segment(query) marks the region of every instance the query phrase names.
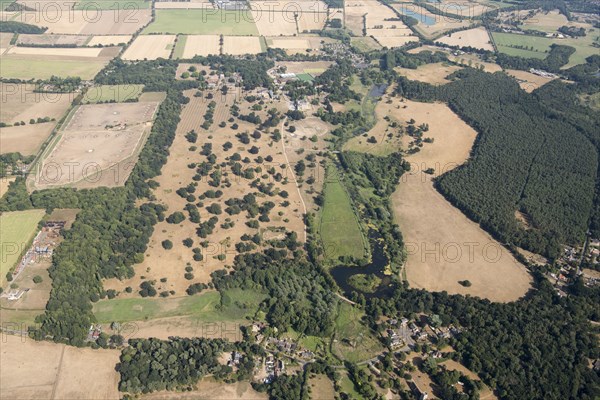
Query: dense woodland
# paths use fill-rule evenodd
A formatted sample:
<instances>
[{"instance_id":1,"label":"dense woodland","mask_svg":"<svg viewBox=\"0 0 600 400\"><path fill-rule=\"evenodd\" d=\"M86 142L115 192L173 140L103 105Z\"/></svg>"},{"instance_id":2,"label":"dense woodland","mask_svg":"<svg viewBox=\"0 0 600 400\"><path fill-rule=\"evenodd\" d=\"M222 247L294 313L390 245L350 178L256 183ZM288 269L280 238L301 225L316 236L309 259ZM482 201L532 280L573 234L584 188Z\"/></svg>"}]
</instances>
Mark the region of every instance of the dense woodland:
<instances>
[{"instance_id":1,"label":"dense woodland","mask_svg":"<svg viewBox=\"0 0 600 400\"><path fill-rule=\"evenodd\" d=\"M480 132L470 162L440 177L436 183L439 190L455 205L503 242L517 245L554 258L558 256L560 243L579 243L586 232L593 202L598 158L594 145L578 128L563 118L557 118L553 111L537 100L535 96L520 90L516 82L502 73L490 74L474 70L464 70L454 74L456 81L437 89L427 84L415 83L400 77L398 90L400 94L424 101L443 100L464 120ZM515 217L515 211L520 211L530 217L534 229L523 229Z\"/></svg>"}]
</instances>

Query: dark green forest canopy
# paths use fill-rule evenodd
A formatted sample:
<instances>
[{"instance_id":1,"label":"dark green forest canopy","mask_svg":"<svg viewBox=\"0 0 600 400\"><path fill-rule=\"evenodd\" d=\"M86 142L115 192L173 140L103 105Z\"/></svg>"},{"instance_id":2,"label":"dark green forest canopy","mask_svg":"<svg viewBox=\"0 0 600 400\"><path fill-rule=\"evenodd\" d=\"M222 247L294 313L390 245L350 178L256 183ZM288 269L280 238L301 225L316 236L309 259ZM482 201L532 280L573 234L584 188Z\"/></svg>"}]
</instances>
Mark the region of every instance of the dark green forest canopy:
<instances>
[{"instance_id":1,"label":"dark green forest canopy","mask_svg":"<svg viewBox=\"0 0 600 400\"><path fill-rule=\"evenodd\" d=\"M438 178L437 186L446 198L502 241L553 257L558 255L559 245L563 243L576 243L583 240L592 208L598 158L594 145L577 127L564 118L560 118L533 95L523 92L513 79L502 73L490 74L470 69L456 72L454 82L439 88L426 84L412 82L400 77L398 91L408 97L424 101L440 100L446 102L464 120L479 132L470 162ZM535 229L524 230L520 227L515 216L515 211L522 211L531 218Z\"/></svg>"}]
</instances>

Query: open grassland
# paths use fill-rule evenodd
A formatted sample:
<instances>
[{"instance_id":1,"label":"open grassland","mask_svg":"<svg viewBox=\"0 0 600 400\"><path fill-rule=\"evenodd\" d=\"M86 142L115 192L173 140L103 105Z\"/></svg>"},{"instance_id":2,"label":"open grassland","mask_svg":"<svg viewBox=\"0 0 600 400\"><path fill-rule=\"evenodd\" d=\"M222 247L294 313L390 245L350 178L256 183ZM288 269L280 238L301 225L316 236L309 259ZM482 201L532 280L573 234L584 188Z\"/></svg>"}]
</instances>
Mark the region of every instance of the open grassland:
<instances>
[{"instance_id":1,"label":"open grassland","mask_svg":"<svg viewBox=\"0 0 600 400\"><path fill-rule=\"evenodd\" d=\"M207 10L165 10L161 9L155 11L156 15L154 21L142 32L146 34L153 33L185 34L234 35L259 35L254 21L249 13L237 11Z\"/></svg>"},{"instance_id":2,"label":"open grassland","mask_svg":"<svg viewBox=\"0 0 600 400\"><path fill-rule=\"evenodd\" d=\"M24 252L37 231L38 223L45 214L45 210L29 210L25 211L3 212L0 216L0 225L1 229L0 246L1 250L0 269L0 286L3 286L6 281L6 275L9 270L16 265L22 253Z\"/></svg>"},{"instance_id":3,"label":"open grassland","mask_svg":"<svg viewBox=\"0 0 600 400\"><path fill-rule=\"evenodd\" d=\"M156 9L203 9L212 10L216 9L214 4L207 0L193 0L184 2L180 1L165 1L155 2L154 7Z\"/></svg>"},{"instance_id":4,"label":"open grassland","mask_svg":"<svg viewBox=\"0 0 600 400\"><path fill-rule=\"evenodd\" d=\"M375 333L361 322L364 315L363 311L341 300L338 304L338 314L335 323L335 329L336 341L332 343L331 351L340 358L352 362L360 362L370 359L375 355L383 351L383 346L375 336Z\"/></svg>"},{"instance_id":5,"label":"open grassland","mask_svg":"<svg viewBox=\"0 0 600 400\"><path fill-rule=\"evenodd\" d=\"M114 103L81 105L72 112L68 121L58 135L45 151L34 174L30 175L28 182L29 188L52 188L65 186L83 188L104 186L113 187L123 185L136 163L138 154L151 127L159 102L138 102L136 103ZM67 165L71 166L68 174L65 169Z\"/></svg>"},{"instance_id":6,"label":"open grassland","mask_svg":"<svg viewBox=\"0 0 600 400\"><path fill-rule=\"evenodd\" d=\"M82 100L83 103L123 102L139 98L145 85L128 84L123 85L102 85L89 88Z\"/></svg>"},{"instance_id":7,"label":"open grassland","mask_svg":"<svg viewBox=\"0 0 600 400\"><path fill-rule=\"evenodd\" d=\"M175 35L139 35L134 41L126 50L122 57L125 60L155 60L159 58L169 59L176 37Z\"/></svg>"},{"instance_id":8,"label":"open grassland","mask_svg":"<svg viewBox=\"0 0 600 400\"><path fill-rule=\"evenodd\" d=\"M152 320L173 317L181 317L185 316L205 322L236 321L243 320L246 315L251 315L257 311L259 303L268 296L251 290L231 289L222 293L215 291L211 291L192 296L172 298L120 298L108 300L101 300L94 305L94 313L98 321L102 323L109 323L113 321L124 322Z\"/></svg>"},{"instance_id":9,"label":"open grassland","mask_svg":"<svg viewBox=\"0 0 600 400\"><path fill-rule=\"evenodd\" d=\"M319 229L321 237L325 250L325 254L328 259L332 261L336 260L341 256L351 256L357 258L362 258L365 254L365 242L360 227L357 216L354 211L349 197L339 179L338 171L335 166L331 165L327 168L326 181L324 187L324 195L325 201L321 215Z\"/></svg>"},{"instance_id":10,"label":"open grassland","mask_svg":"<svg viewBox=\"0 0 600 400\"><path fill-rule=\"evenodd\" d=\"M381 45L371 37L351 37L351 43L353 47L362 52L368 52L374 50L379 50L381 47Z\"/></svg>"},{"instance_id":11,"label":"open grassland","mask_svg":"<svg viewBox=\"0 0 600 400\"><path fill-rule=\"evenodd\" d=\"M483 50L493 51L494 49L487 31L484 27L479 27L462 31L454 32L439 38L435 41L451 46L471 47Z\"/></svg>"},{"instance_id":12,"label":"open grassland","mask_svg":"<svg viewBox=\"0 0 600 400\"><path fill-rule=\"evenodd\" d=\"M140 400L268 400L268 394L255 391L250 383L245 381L230 383L225 383L221 381L217 381L211 377L205 377L196 385L196 389L188 392L158 392L141 395Z\"/></svg>"},{"instance_id":13,"label":"open grassland","mask_svg":"<svg viewBox=\"0 0 600 400\"><path fill-rule=\"evenodd\" d=\"M0 399L20 399L27 400L56 398L57 399L116 399L120 397L118 390L119 375L115 368L119 360L120 351L116 350L95 350L88 348L80 348L48 342L37 342L27 337L5 335L0 343L0 380L2 384L0 388Z\"/></svg>"},{"instance_id":14,"label":"open grassland","mask_svg":"<svg viewBox=\"0 0 600 400\"><path fill-rule=\"evenodd\" d=\"M408 53L415 54L419 53L423 51L440 52L440 51L447 54L449 60L462 66L468 66L473 68L482 69L487 72L491 73L501 71L502 69L498 64L482 61L479 55L473 53L471 54L464 54L455 56L447 49L441 47L429 45L424 45L407 51Z\"/></svg>"},{"instance_id":15,"label":"open grassland","mask_svg":"<svg viewBox=\"0 0 600 400\"><path fill-rule=\"evenodd\" d=\"M52 119L60 119L64 114L70 105L75 96L73 93L56 94L50 93L35 93L35 85L29 84L0 83L0 122L11 124L22 121L28 123L32 119L43 118L48 117Z\"/></svg>"},{"instance_id":16,"label":"open grassland","mask_svg":"<svg viewBox=\"0 0 600 400\"><path fill-rule=\"evenodd\" d=\"M313 399L331 399L335 398L336 394L333 383L326 375L317 375L308 379L308 385L310 392L310 397Z\"/></svg>"},{"instance_id":17,"label":"open grassland","mask_svg":"<svg viewBox=\"0 0 600 400\"><path fill-rule=\"evenodd\" d=\"M398 67L395 69L399 74L408 78L408 79L433 84L444 84L450 82L446 77L456 71L461 69L460 67L444 63L434 63L432 64L424 64L415 69L411 69Z\"/></svg>"},{"instance_id":18,"label":"open grassland","mask_svg":"<svg viewBox=\"0 0 600 400\"><path fill-rule=\"evenodd\" d=\"M465 163L477 134L445 105L440 103L421 103L405 100L399 108L394 108L393 116L399 120L405 121L414 118L417 126L423 123L430 124L425 136L435 139L433 143L425 143L422 150L406 158L411 164L411 172L404 175L392 199L395 216L404 236L408 257L405 267L407 280L411 286L434 291L446 291L450 293L468 294L496 301L512 301L524 295L529 288L530 278L525 268L503 247L477 225L449 203L433 187L432 175L425 173L426 169L433 168L435 177ZM471 282L470 288L459 284L463 279Z\"/></svg>"}]
</instances>

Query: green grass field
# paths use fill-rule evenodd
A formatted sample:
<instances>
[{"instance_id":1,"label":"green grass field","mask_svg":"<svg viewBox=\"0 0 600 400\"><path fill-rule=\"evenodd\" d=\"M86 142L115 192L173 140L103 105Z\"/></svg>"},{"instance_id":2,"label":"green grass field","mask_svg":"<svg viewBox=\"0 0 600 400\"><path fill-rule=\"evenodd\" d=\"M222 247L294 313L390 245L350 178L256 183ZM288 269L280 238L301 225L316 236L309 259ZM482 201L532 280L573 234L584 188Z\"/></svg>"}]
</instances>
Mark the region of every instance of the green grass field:
<instances>
[{"instance_id":1,"label":"green grass field","mask_svg":"<svg viewBox=\"0 0 600 400\"><path fill-rule=\"evenodd\" d=\"M345 302L340 301L338 307L338 314L335 323L335 333L337 341L332 345L332 349L336 355L344 360L352 362L359 362L367 360L384 350L383 346L368 327L364 325L361 321L364 316L363 311Z\"/></svg>"},{"instance_id":2,"label":"green grass field","mask_svg":"<svg viewBox=\"0 0 600 400\"><path fill-rule=\"evenodd\" d=\"M143 30L144 34L154 33L187 34L212 34L235 35L249 35L258 36L259 34L254 21L250 20L250 15L243 12L237 11L203 10L155 10L155 20Z\"/></svg>"},{"instance_id":3,"label":"green grass field","mask_svg":"<svg viewBox=\"0 0 600 400\"><path fill-rule=\"evenodd\" d=\"M75 10L87 10L91 13L97 10L125 10L134 13L134 10L143 9L149 9L151 5L151 1L147 0L79 0L75 6Z\"/></svg>"},{"instance_id":4,"label":"green grass field","mask_svg":"<svg viewBox=\"0 0 600 400\"><path fill-rule=\"evenodd\" d=\"M172 58L174 59L178 59L182 58L187 40L187 35L179 35L176 42L175 47Z\"/></svg>"},{"instance_id":5,"label":"green grass field","mask_svg":"<svg viewBox=\"0 0 600 400\"><path fill-rule=\"evenodd\" d=\"M9 270L18 263L20 257L29 245L37 230L38 223L45 214L45 210L29 210L25 211L6 212L0 215L0 247L1 251L0 264L0 286L3 286L6 281L6 275Z\"/></svg>"},{"instance_id":6,"label":"green grass field","mask_svg":"<svg viewBox=\"0 0 600 400\"><path fill-rule=\"evenodd\" d=\"M336 260L341 256L352 256L358 258L362 258L365 254L365 245L357 218L352 208L349 197L338 178L336 169L333 165L329 165L327 172L327 179L324 191L325 203L322 211L319 231L325 248L326 257L330 260Z\"/></svg>"},{"instance_id":7,"label":"green grass field","mask_svg":"<svg viewBox=\"0 0 600 400\"><path fill-rule=\"evenodd\" d=\"M47 79L53 76L63 77L64 78L74 76L82 78L84 80L91 80L108 62L91 59L83 61L77 60L63 60L23 59L11 56L3 56L1 74L2 78L14 78L26 80L33 79Z\"/></svg>"},{"instance_id":8,"label":"green grass field","mask_svg":"<svg viewBox=\"0 0 600 400\"><path fill-rule=\"evenodd\" d=\"M170 298L135 298L104 300L97 302L94 306L93 311L98 321L102 323L108 323L113 321L124 322L148 320L170 317L185 316L204 322L239 321L244 319L246 315L253 315L256 311L259 303L266 298L266 295L250 290L231 289L224 292L222 297L219 292L214 291L186 297Z\"/></svg>"},{"instance_id":9,"label":"green grass field","mask_svg":"<svg viewBox=\"0 0 600 400\"><path fill-rule=\"evenodd\" d=\"M598 48L593 46L593 43L600 43L600 36L597 30L593 32L589 32L587 36L580 38L557 39L533 36L494 32L493 37L500 52L510 55L528 58L536 58L543 59L547 57L550 47L553 43L573 47L577 50L570 58L568 64L562 68L567 68L584 63L586 58L592 55L598 54ZM528 49L519 49L509 46L516 46L514 45L526 46Z\"/></svg>"},{"instance_id":10,"label":"green grass field","mask_svg":"<svg viewBox=\"0 0 600 400\"><path fill-rule=\"evenodd\" d=\"M97 103L111 101L118 102L122 102L133 99L138 99L145 85L137 84L126 84L124 85L102 85L94 87L88 89L82 101L84 103Z\"/></svg>"}]
</instances>

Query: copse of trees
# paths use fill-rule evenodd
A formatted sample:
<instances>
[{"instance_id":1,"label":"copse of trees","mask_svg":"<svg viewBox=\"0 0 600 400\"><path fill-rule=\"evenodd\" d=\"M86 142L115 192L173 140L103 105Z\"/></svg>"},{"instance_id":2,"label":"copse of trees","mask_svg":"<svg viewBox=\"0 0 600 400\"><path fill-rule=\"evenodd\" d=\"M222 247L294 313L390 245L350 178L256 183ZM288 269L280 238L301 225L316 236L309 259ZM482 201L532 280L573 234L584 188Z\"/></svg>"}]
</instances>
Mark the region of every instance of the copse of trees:
<instances>
[{"instance_id":1,"label":"copse of trees","mask_svg":"<svg viewBox=\"0 0 600 400\"><path fill-rule=\"evenodd\" d=\"M8 21L4 20L0 22L0 32L12 33L23 34L41 34L43 33L48 29L45 27L42 28L37 26L16 21Z\"/></svg>"},{"instance_id":2,"label":"copse of trees","mask_svg":"<svg viewBox=\"0 0 600 400\"><path fill-rule=\"evenodd\" d=\"M191 388L204 376L208 374L218 374L228 367L219 364L218 358L223 352L232 350L233 346L220 339L209 339L197 338L191 339L172 337L167 341L156 339L129 339L129 346L123 349L117 368L120 374L119 390L128 393L145 393L162 390L174 390Z\"/></svg>"}]
</instances>

